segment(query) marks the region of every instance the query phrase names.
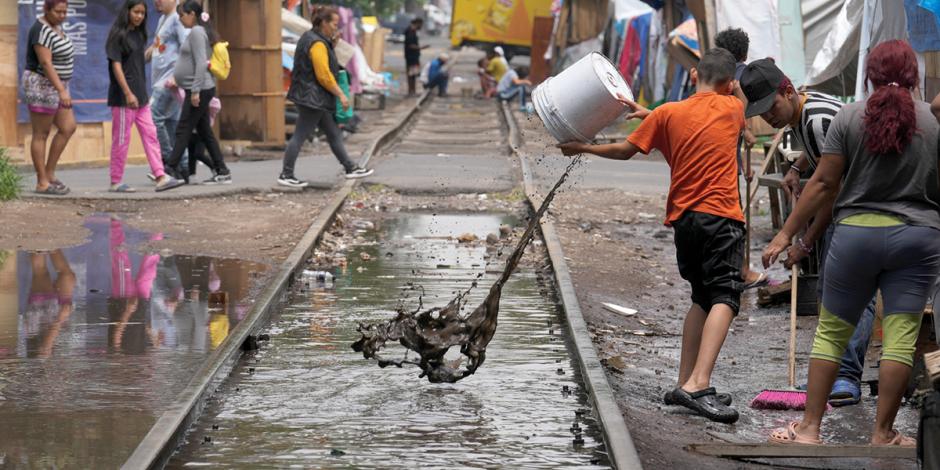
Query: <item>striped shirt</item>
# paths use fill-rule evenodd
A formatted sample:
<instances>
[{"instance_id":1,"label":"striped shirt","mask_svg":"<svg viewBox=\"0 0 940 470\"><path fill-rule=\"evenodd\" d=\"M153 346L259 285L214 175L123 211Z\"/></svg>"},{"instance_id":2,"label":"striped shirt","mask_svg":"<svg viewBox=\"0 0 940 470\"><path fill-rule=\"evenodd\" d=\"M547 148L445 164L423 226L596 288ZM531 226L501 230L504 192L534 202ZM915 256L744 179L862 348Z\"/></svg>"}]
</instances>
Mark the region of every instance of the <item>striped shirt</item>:
<instances>
[{"instance_id":1,"label":"striped shirt","mask_svg":"<svg viewBox=\"0 0 940 470\"><path fill-rule=\"evenodd\" d=\"M792 129L795 136L802 144L808 157L809 165L808 170L814 171L817 167L831 122L841 108L843 103L833 96L816 92L807 92L805 101L802 108L799 126Z\"/></svg>"},{"instance_id":2,"label":"striped shirt","mask_svg":"<svg viewBox=\"0 0 940 470\"><path fill-rule=\"evenodd\" d=\"M53 66L61 81L67 81L73 76L75 47L67 35L59 33L49 25L37 19L29 32L27 54L26 69L44 76L45 72L34 49L35 44L51 50Z\"/></svg>"}]
</instances>

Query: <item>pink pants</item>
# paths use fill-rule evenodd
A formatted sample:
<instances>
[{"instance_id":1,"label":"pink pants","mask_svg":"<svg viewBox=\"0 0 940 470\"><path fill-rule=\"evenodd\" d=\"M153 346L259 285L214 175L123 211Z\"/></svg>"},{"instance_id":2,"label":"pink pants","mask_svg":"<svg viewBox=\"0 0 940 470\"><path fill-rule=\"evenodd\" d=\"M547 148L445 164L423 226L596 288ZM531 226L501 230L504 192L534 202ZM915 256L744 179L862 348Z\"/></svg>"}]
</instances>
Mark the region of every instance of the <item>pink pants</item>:
<instances>
[{"instance_id":1,"label":"pink pants","mask_svg":"<svg viewBox=\"0 0 940 470\"><path fill-rule=\"evenodd\" d=\"M141 137L145 153L152 172L158 179L165 174L162 159L161 150L149 104L136 109L125 107L112 107L112 142L110 168L110 178L112 184L120 183L123 178L125 165L127 160L132 128L135 123Z\"/></svg>"},{"instance_id":2,"label":"pink pants","mask_svg":"<svg viewBox=\"0 0 940 470\"><path fill-rule=\"evenodd\" d=\"M157 254L144 255L136 279L132 275L132 264L125 241L125 233L121 222L113 219L110 223L109 239L112 271L111 298L126 298L137 297L149 300L157 272L157 268L161 256ZM157 235L151 239L162 239L162 235Z\"/></svg>"}]
</instances>

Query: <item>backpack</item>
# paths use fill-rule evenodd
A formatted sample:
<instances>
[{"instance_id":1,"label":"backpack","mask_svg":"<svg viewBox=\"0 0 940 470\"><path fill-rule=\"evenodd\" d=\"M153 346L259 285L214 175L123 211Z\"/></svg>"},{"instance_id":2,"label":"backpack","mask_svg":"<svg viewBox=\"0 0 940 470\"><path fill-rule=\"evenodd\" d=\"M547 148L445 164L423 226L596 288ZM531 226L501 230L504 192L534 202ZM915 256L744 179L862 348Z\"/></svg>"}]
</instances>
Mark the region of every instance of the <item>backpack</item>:
<instances>
[{"instance_id":1,"label":"backpack","mask_svg":"<svg viewBox=\"0 0 940 470\"><path fill-rule=\"evenodd\" d=\"M212 55L209 62L209 70L217 80L225 80L229 77L231 70L231 64L228 51L228 42L220 41L213 46L212 51Z\"/></svg>"}]
</instances>

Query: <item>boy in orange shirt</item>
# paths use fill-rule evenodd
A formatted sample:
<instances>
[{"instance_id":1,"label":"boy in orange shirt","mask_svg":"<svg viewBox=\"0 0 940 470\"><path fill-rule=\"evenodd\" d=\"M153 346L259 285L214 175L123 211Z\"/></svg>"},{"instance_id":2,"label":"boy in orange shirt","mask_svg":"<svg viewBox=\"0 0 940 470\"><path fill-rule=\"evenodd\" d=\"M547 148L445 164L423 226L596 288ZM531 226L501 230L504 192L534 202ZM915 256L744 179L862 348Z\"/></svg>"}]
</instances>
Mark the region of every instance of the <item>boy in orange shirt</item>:
<instances>
[{"instance_id":1,"label":"boy in orange shirt","mask_svg":"<svg viewBox=\"0 0 940 470\"><path fill-rule=\"evenodd\" d=\"M711 374L733 318L737 315L744 283L741 274L743 265L745 228L738 190L738 169L735 150L739 135L745 125L743 103L732 95L736 60L728 50L715 48L706 52L691 74L692 81L697 84L696 93L684 101L664 104L651 112L628 100L622 100L633 109L627 118L641 118L644 122L624 142L600 145L571 142L558 145L566 156L590 153L606 158L626 161L637 153L650 153L654 148L663 154L671 170L671 180L667 202L665 225L674 227L678 267L682 277L690 283L692 304L685 319L677 387L663 398L666 404L684 406L711 420L727 423L737 422L738 412L730 407L730 395L717 393L710 385Z\"/></svg>"}]
</instances>

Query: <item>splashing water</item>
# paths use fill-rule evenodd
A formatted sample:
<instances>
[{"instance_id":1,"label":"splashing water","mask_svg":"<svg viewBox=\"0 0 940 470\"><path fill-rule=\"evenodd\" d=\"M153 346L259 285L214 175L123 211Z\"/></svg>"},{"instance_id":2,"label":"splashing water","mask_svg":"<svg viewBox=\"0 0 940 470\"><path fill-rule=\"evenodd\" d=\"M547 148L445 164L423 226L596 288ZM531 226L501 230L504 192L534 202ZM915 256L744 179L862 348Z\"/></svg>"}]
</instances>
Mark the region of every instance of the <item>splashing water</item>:
<instances>
[{"instance_id":1,"label":"splashing water","mask_svg":"<svg viewBox=\"0 0 940 470\"><path fill-rule=\"evenodd\" d=\"M577 156L571 161L562 175L545 197L507 261L501 276L491 287L484 301L466 316L460 314L468 293L476 284L475 280L468 290L459 294L444 307L423 310L420 301L418 308L410 312L399 306L396 318L383 323L370 325L359 324L358 330L362 337L351 345L354 350L362 353L366 359L376 359L380 367L394 366L401 367L405 364L415 364L423 370L419 377L427 377L431 383L454 383L474 373L484 362L486 348L495 333L502 287L513 273L524 253L525 248L532 239L542 217L547 210L557 191L567 179L571 170L580 164L581 157ZM389 340L397 341L404 347L419 354L419 360L385 358L380 353ZM460 351L468 360L465 368L459 368L463 358L448 363L444 356L452 346L460 346Z\"/></svg>"}]
</instances>

